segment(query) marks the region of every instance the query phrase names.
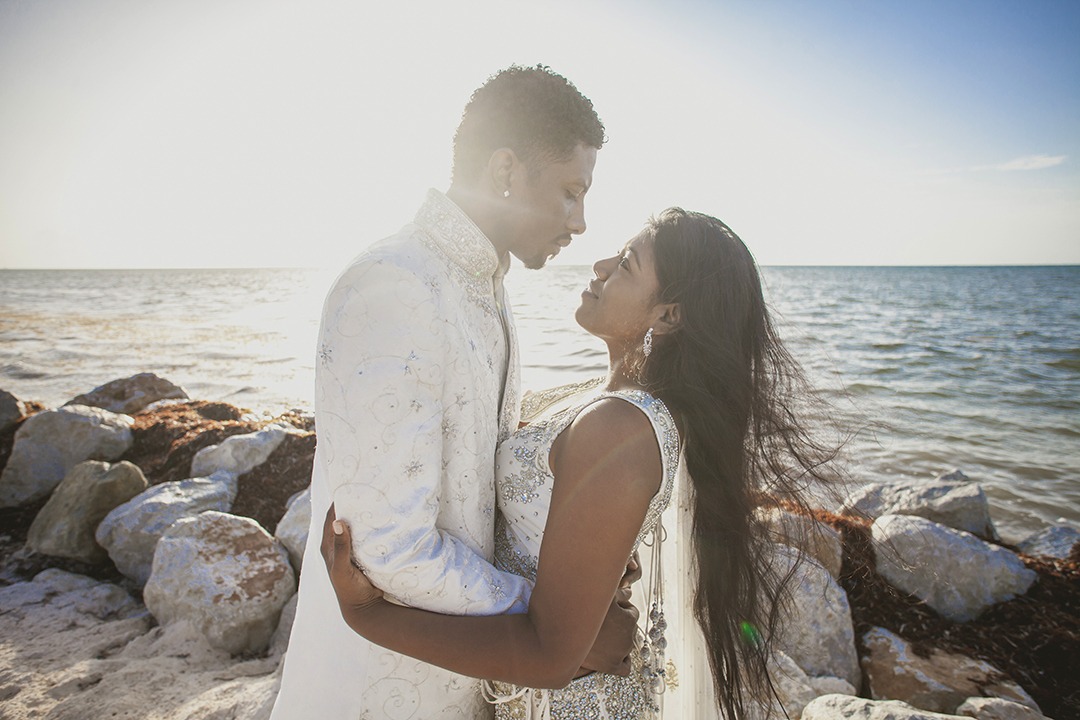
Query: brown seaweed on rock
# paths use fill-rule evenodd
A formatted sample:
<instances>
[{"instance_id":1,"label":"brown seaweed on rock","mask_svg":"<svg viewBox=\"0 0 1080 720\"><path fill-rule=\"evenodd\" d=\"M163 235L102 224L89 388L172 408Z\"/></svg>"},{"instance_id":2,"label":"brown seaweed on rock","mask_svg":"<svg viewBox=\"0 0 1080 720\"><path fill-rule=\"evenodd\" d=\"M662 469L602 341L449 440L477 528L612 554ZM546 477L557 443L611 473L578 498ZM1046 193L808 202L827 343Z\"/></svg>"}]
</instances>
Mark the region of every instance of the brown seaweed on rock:
<instances>
[{"instance_id":1,"label":"brown seaweed on rock","mask_svg":"<svg viewBox=\"0 0 1080 720\"><path fill-rule=\"evenodd\" d=\"M284 422L300 430L299 434L288 434L267 460L238 479L239 489L231 513L256 520L268 532L273 533L290 497L309 486L315 446L314 424L310 417L291 412L266 421L246 419L248 412L228 404L195 401L167 404L151 412L135 415L134 444L124 458L141 467L151 485L188 478L190 474L191 461L199 450L221 442L230 436L255 432L272 422Z\"/></svg>"},{"instance_id":2,"label":"brown seaweed on rock","mask_svg":"<svg viewBox=\"0 0 1080 720\"><path fill-rule=\"evenodd\" d=\"M135 415L132 429L134 440L133 445L121 459L127 460L140 467L151 485L190 478L191 461L198 451L234 435L254 432L266 424L262 421L244 419L246 411L226 403L198 401L165 404L153 410Z\"/></svg>"},{"instance_id":3,"label":"brown seaweed on rock","mask_svg":"<svg viewBox=\"0 0 1080 720\"><path fill-rule=\"evenodd\" d=\"M301 435L289 434L265 462L239 478L239 490L232 510L233 514L251 518L272 534L285 511L287 502L292 496L308 487L310 483L316 440L314 431Z\"/></svg>"}]
</instances>

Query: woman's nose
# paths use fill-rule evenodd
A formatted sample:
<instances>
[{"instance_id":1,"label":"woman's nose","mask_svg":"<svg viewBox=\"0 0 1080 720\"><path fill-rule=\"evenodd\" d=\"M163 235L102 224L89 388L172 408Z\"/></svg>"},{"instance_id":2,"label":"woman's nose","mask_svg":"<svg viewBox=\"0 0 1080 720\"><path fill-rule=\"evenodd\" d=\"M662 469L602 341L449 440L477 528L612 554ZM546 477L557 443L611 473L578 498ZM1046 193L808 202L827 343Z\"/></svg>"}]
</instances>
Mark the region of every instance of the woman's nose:
<instances>
[{"instance_id":1,"label":"woman's nose","mask_svg":"<svg viewBox=\"0 0 1080 720\"><path fill-rule=\"evenodd\" d=\"M593 263L593 273L600 280L606 280L608 275L607 269L605 266L605 260L598 260Z\"/></svg>"}]
</instances>

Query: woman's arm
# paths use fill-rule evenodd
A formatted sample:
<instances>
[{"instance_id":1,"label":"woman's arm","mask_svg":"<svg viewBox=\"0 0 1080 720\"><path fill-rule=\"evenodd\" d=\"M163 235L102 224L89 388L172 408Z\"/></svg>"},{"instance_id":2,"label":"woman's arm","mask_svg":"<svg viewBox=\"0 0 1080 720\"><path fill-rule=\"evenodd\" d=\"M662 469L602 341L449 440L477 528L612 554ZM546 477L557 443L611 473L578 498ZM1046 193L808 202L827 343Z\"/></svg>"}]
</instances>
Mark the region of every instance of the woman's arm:
<instances>
[{"instance_id":1,"label":"woman's arm","mask_svg":"<svg viewBox=\"0 0 1080 720\"><path fill-rule=\"evenodd\" d=\"M446 616L397 605L372 596L359 582L360 575L350 561L347 529L322 546L344 619L354 630L376 644L459 673L534 687L563 687L574 677L595 639L621 579L649 503L661 483L661 456L649 419L635 407L620 400L606 398L585 409L559 437L548 458L556 480L539 560L537 577L528 614L478 617Z\"/></svg>"}]
</instances>

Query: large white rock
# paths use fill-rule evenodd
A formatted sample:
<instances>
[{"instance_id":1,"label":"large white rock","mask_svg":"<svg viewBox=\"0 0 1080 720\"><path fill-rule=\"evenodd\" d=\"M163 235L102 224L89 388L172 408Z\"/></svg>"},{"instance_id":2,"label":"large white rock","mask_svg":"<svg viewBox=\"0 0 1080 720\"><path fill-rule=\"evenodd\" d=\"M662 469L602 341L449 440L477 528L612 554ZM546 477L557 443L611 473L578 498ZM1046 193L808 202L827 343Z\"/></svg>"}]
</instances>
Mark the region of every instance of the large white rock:
<instances>
[{"instance_id":1,"label":"large white rock","mask_svg":"<svg viewBox=\"0 0 1080 720\"><path fill-rule=\"evenodd\" d=\"M871 697L876 700L894 699L903 701L921 709L957 715L957 707L968 698L975 696L1000 697L1037 709L1037 705L1027 692L1015 683L1010 681L996 668L984 661L934 649L926 658L914 652L909 644L902 638L883 628L873 628L862 637L868 653L862 660L862 667L870 689Z\"/></svg>"},{"instance_id":2,"label":"large white rock","mask_svg":"<svg viewBox=\"0 0 1080 720\"><path fill-rule=\"evenodd\" d=\"M133 442L131 417L96 408L74 405L38 413L25 420L16 432L10 458L0 477L0 507L15 507L47 497L75 465L87 460L115 460L130 448Z\"/></svg>"},{"instance_id":3,"label":"large white rock","mask_svg":"<svg viewBox=\"0 0 1080 720\"><path fill-rule=\"evenodd\" d=\"M810 678L810 683L814 690L817 696L829 694L858 695L858 690L847 681L840 678L825 676Z\"/></svg>"},{"instance_id":4,"label":"large white rock","mask_svg":"<svg viewBox=\"0 0 1080 720\"><path fill-rule=\"evenodd\" d=\"M209 477L163 483L149 489L111 511L97 528L96 541L104 547L122 574L143 586L150 577L155 548L161 535L179 519L196 515L209 510L226 511L230 509L238 491L237 477L222 471Z\"/></svg>"},{"instance_id":5,"label":"large white rock","mask_svg":"<svg viewBox=\"0 0 1080 720\"><path fill-rule=\"evenodd\" d=\"M1046 528L1026 538L1016 546L1020 551L1029 555L1050 557L1060 559L1067 559L1076 543L1080 541L1080 531L1068 526L1059 525Z\"/></svg>"},{"instance_id":6,"label":"large white rock","mask_svg":"<svg viewBox=\"0 0 1080 720\"><path fill-rule=\"evenodd\" d=\"M287 550L293 566L299 573L302 566L302 562L310 527L311 511L310 486L292 499L285 513L279 522L274 533Z\"/></svg>"},{"instance_id":7,"label":"large white rock","mask_svg":"<svg viewBox=\"0 0 1080 720\"><path fill-rule=\"evenodd\" d=\"M47 605L53 611L69 610L74 613L91 616L99 620L110 620L132 618L146 613L141 605L124 590L118 586L81 575L50 567L35 575L31 581L16 583L0 589L0 606L6 614L15 610Z\"/></svg>"},{"instance_id":8,"label":"large white rock","mask_svg":"<svg viewBox=\"0 0 1080 720\"><path fill-rule=\"evenodd\" d=\"M6 430L25 415L26 411L25 404L14 395L4 390L0 390L0 433Z\"/></svg>"},{"instance_id":9,"label":"large white rock","mask_svg":"<svg viewBox=\"0 0 1080 720\"><path fill-rule=\"evenodd\" d=\"M778 720L785 717L798 718L806 705L818 695L811 684L811 680L795 661L782 652L774 652L770 664L769 671L773 686L779 698L780 707L776 707L777 699L772 700L773 708L769 716Z\"/></svg>"},{"instance_id":10,"label":"large white rock","mask_svg":"<svg viewBox=\"0 0 1080 720\"><path fill-rule=\"evenodd\" d=\"M298 601L298 593L292 596L282 609L277 627L272 636L267 652L268 657L279 657L286 652L295 618Z\"/></svg>"},{"instance_id":11,"label":"large white rock","mask_svg":"<svg viewBox=\"0 0 1080 720\"><path fill-rule=\"evenodd\" d=\"M153 373L147 372L124 378L111 381L69 401L67 405L84 405L102 408L113 412L131 415L141 412L148 406L155 402L166 399L187 399L188 395L181 387Z\"/></svg>"},{"instance_id":12,"label":"large white rock","mask_svg":"<svg viewBox=\"0 0 1080 720\"><path fill-rule=\"evenodd\" d=\"M758 516L767 528L773 541L791 545L804 550L828 570L834 579L838 579L841 571L843 553L841 536L835 529L810 517L790 512L780 508L759 509Z\"/></svg>"},{"instance_id":13,"label":"large white rock","mask_svg":"<svg viewBox=\"0 0 1080 720\"><path fill-rule=\"evenodd\" d=\"M876 569L890 584L922 599L935 610L950 620L964 622L975 618L987 607L1025 593L1037 577L1034 571L1027 569L1016 554L1001 547L987 543L971 534L944 526L921 517L906 515L886 515L877 519L870 528L877 561Z\"/></svg>"},{"instance_id":14,"label":"large white rock","mask_svg":"<svg viewBox=\"0 0 1080 720\"><path fill-rule=\"evenodd\" d=\"M970 697L956 709L956 715L976 718L978 720L1045 720L1045 716L1040 712L1024 705L999 698Z\"/></svg>"},{"instance_id":15,"label":"large white rock","mask_svg":"<svg viewBox=\"0 0 1080 720\"><path fill-rule=\"evenodd\" d=\"M281 443L290 430L283 425L273 424L253 433L231 436L218 445L212 445L198 451L192 460L191 475L199 477L209 475L219 471L226 471L238 476L247 473L265 461L269 456Z\"/></svg>"},{"instance_id":16,"label":"large white rock","mask_svg":"<svg viewBox=\"0 0 1080 720\"><path fill-rule=\"evenodd\" d=\"M99 563L108 560L107 551L95 540L95 531L109 512L147 489L148 483L138 467L128 461L112 464L99 461L87 461L75 466L66 476L34 519L27 536L27 545L32 551L53 556L71 558L89 563Z\"/></svg>"},{"instance_id":17,"label":"large white rock","mask_svg":"<svg viewBox=\"0 0 1080 720\"><path fill-rule=\"evenodd\" d=\"M871 483L855 491L844 502L840 513L875 519L885 515L894 514L919 516L946 526L972 533L986 539L999 540L990 516L988 501L980 485L970 481L961 471L955 471L930 482Z\"/></svg>"},{"instance_id":18,"label":"large white rock","mask_svg":"<svg viewBox=\"0 0 1080 720\"><path fill-rule=\"evenodd\" d=\"M806 705L802 713L801 720L904 720L957 720L957 716L944 714L917 709L903 702L894 700L878 701L838 694L819 696Z\"/></svg>"},{"instance_id":19,"label":"large white rock","mask_svg":"<svg viewBox=\"0 0 1080 720\"><path fill-rule=\"evenodd\" d=\"M296 580L285 549L253 520L213 511L178 521L162 536L155 551L152 574L142 594L148 609L164 625L183 619L199 628L213 647L234 653L265 651L277 626L282 609L296 591Z\"/></svg>"},{"instance_id":20,"label":"large white rock","mask_svg":"<svg viewBox=\"0 0 1080 720\"><path fill-rule=\"evenodd\" d=\"M810 676L830 676L843 678L857 688L862 682L856 649L850 607L846 594L825 568L809 557L804 557L795 572L792 583L793 597L790 610L784 617L776 643L777 648L789 656ZM775 567L777 572L784 574L794 567L796 552L784 544L774 544Z\"/></svg>"}]
</instances>

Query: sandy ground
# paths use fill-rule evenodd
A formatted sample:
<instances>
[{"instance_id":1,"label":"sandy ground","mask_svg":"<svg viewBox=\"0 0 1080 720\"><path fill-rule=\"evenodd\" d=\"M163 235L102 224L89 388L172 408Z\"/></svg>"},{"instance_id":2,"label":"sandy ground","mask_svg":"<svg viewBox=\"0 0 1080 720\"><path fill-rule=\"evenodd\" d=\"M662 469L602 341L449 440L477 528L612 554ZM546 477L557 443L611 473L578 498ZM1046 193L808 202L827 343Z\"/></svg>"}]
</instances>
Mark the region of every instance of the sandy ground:
<instances>
[{"instance_id":1,"label":"sandy ground","mask_svg":"<svg viewBox=\"0 0 1080 720\"><path fill-rule=\"evenodd\" d=\"M201 635L183 622L159 628L144 607L118 586L51 569L31 582L16 583L0 590L0 719L46 718L58 720L86 720L102 718L221 720L268 718L276 692L284 643L280 636L264 658L234 658L209 646Z\"/></svg>"}]
</instances>

